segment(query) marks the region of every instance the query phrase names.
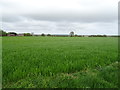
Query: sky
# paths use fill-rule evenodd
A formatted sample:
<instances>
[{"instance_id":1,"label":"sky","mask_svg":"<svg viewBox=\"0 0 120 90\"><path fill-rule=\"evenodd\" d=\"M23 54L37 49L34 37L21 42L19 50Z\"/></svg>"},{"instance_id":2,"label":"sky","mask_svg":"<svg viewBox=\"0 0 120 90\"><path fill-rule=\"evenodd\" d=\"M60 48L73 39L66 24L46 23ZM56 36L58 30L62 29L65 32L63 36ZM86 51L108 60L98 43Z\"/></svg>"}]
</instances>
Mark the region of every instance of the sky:
<instances>
[{"instance_id":1,"label":"sky","mask_svg":"<svg viewBox=\"0 0 120 90\"><path fill-rule=\"evenodd\" d=\"M39 34L43 33L48 34L69 34L69 32L73 31L76 33L74 34L83 35L94 35L99 34L104 35L117 35L118 33L118 1L120 0L0 0L0 28L6 31L7 32L11 32L24 33L28 32L29 33L34 32L35 34Z\"/></svg>"}]
</instances>

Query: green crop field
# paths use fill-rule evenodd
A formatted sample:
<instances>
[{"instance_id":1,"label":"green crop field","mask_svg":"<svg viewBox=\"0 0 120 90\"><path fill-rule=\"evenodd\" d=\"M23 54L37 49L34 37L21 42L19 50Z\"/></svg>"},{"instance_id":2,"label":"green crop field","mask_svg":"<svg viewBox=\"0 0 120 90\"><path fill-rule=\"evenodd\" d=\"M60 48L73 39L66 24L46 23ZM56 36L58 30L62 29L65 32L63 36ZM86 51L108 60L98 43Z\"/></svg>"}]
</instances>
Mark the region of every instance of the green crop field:
<instances>
[{"instance_id":1,"label":"green crop field","mask_svg":"<svg viewBox=\"0 0 120 90\"><path fill-rule=\"evenodd\" d=\"M34 37L3 37L2 40L2 66L3 74L2 72L3 78L2 77L3 83L3 88L116 88L118 83L118 77L117 79L118 73L118 63L117 59L118 53L118 38L114 37L36 37L32 36Z\"/></svg>"}]
</instances>

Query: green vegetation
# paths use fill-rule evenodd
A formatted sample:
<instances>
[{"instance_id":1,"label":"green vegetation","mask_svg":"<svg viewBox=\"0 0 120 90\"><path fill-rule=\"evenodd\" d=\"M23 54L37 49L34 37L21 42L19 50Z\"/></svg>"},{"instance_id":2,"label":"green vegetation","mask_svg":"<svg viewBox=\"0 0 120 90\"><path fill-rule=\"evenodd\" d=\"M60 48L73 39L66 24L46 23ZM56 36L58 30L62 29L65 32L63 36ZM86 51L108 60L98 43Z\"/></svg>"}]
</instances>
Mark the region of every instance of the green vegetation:
<instances>
[{"instance_id":1,"label":"green vegetation","mask_svg":"<svg viewBox=\"0 0 120 90\"><path fill-rule=\"evenodd\" d=\"M2 38L3 42L3 52L2 50L3 57L2 55L3 61L2 60L3 70L3 88L36 88L34 87L43 88L75 88L116 88L118 83L118 77L117 79L118 69L118 63L117 59L118 53L118 38L114 37L36 37L32 36L34 37L4 37Z\"/></svg>"},{"instance_id":2,"label":"green vegetation","mask_svg":"<svg viewBox=\"0 0 120 90\"><path fill-rule=\"evenodd\" d=\"M7 33L4 31L0 29L0 36L7 36Z\"/></svg>"},{"instance_id":3,"label":"green vegetation","mask_svg":"<svg viewBox=\"0 0 120 90\"><path fill-rule=\"evenodd\" d=\"M24 33L24 36L33 36L29 33Z\"/></svg>"},{"instance_id":4,"label":"green vegetation","mask_svg":"<svg viewBox=\"0 0 120 90\"><path fill-rule=\"evenodd\" d=\"M2 37L0 37L0 89L2 89Z\"/></svg>"}]
</instances>

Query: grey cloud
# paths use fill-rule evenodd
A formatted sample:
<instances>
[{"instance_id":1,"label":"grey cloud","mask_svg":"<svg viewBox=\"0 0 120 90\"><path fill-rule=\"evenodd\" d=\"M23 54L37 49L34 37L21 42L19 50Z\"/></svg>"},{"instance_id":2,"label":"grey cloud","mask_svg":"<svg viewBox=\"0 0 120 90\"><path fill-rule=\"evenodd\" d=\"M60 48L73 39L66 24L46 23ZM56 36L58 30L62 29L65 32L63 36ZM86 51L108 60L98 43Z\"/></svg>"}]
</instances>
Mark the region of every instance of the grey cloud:
<instances>
[{"instance_id":1,"label":"grey cloud","mask_svg":"<svg viewBox=\"0 0 120 90\"><path fill-rule=\"evenodd\" d=\"M6 31L25 32L45 33L63 33L67 34L71 31L75 31L78 34L117 34L117 8L113 7L112 4L109 5L109 1L106 1L105 4L108 5L108 6L103 5L103 8L101 4L97 6L98 5L96 5L89 9L90 6L88 2L86 6L86 2L89 1L83 1L84 3L83 7L80 8L79 6L75 7L74 5L78 5L77 4L73 4L73 8L72 10L72 5L71 7L73 1L71 0L71 4L70 4L68 9L67 6L61 7L62 3L60 4L58 8L57 5L53 4L56 8L49 6L49 4L47 5L51 8L45 7L39 6L35 7L36 6L31 3L30 5L26 6L27 2L24 5L24 1L18 0L23 3L19 4L21 5L17 5L20 3L13 3L18 1L14 0L13 0L12 4L9 0L6 0L10 3L6 3L4 0L1 0L5 2L2 3L4 14L3 12L2 22L2 26ZM30 7L32 4L34 7ZM100 0L98 1L102 2ZM80 3L82 6L81 2ZM40 2L42 2L41 0ZM93 3L92 5L94 5ZM65 11L64 9L65 7ZM63 1L64 3L64 0ZM94 3L94 0L93 1Z\"/></svg>"},{"instance_id":2,"label":"grey cloud","mask_svg":"<svg viewBox=\"0 0 120 90\"><path fill-rule=\"evenodd\" d=\"M24 20L24 18L19 15L4 15L3 13L2 17L2 21L3 23L6 22L11 22L9 23L15 22L19 22Z\"/></svg>"},{"instance_id":3,"label":"grey cloud","mask_svg":"<svg viewBox=\"0 0 120 90\"><path fill-rule=\"evenodd\" d=\"M100 23L84 23L76 22L78 23L74 22L58 22L42 21L37 21L33 20L35 21L28 22L30 21L24 22L18 23L20 22L14 23L3 23L3 26L5 30L10 31L15 31L20 33L25 32L33 32L37 34L43 33L58 34L67 34L71 31L73 31L77 34L117 34L117 21L113 23L114 22L108 23L109 22L104 23L98 22Z\"/></svg>"},{"instance_id":4,"label":"grey cloud","mask_svg":"<svg viewBox=\"0 0 120 90\"><path fill-rule=\"evenodd\" d=\"M91 23L98 22L112 22L116 20L117 20L117 13L114 11L112 11L108 10L110 11L102 10L104 11L99 11L95 12L91 11L92 12L85 12L87 11L82 12L70 11L72 12L68 11L64 12L65 11L61 12L39 12L39 11L36 13L32 12L34 13L29 13L18 15L20 14L8 14L10 15L3 14L3 22L19 22L19 21L27 19L27 20L31 20L31 19L39 21L56 21L54 22L58 21L56 22L60 21L59 22L63 21L70 22L79 22L88 23L86 22L90 23L93 22Z\"/></svg>"},{"instance_id":5,"label":"grey cloud","mask_svg":"<svg viewBox=\"0 0 120 90\"><path fill-rule=\"evenodd\" d=\"M23 15L27 18L30 18L36 20L40 20L55 21L61 21L76 22L84 22L82 23L87 22L111 22L117 20L117 14L116 14L113 12L109 11L105 11L103 10L102 12L98 11L99 12L73 12L75 11L71 12L73 11L69 12L54 12L42 13L38 13L40 12L36 13L29 14Z\"/></svg>"}]
</instances>

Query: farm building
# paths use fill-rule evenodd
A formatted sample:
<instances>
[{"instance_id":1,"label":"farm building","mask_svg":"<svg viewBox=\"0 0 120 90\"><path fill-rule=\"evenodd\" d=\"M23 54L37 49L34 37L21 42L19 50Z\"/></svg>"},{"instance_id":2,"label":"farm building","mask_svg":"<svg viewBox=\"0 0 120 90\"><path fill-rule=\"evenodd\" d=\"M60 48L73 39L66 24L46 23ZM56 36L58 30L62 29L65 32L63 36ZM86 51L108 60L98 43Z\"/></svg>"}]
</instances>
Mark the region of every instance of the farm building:
<instances>
[{"instance_id":1,"label":"farm building","mask_svg":"<svg viewBox=\"0 0 120 90\"><path fill-rule=\"evenodd\" d=\"M17 34L17 36L24 36L24 34L20 33L22 34Z\"/></svg>"},{"instance_id":2,"label":"farm building","mask_svg":"<svg viewBox=\"0 0 120 90\"><path fill-rule=\"evenodd\" d=\"M7 36L16 36L18 34L14 32L9 32Z\"/></svg>"}]
</instances>

